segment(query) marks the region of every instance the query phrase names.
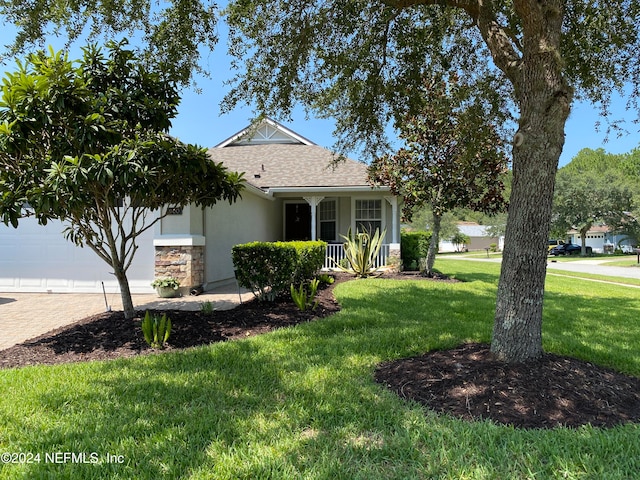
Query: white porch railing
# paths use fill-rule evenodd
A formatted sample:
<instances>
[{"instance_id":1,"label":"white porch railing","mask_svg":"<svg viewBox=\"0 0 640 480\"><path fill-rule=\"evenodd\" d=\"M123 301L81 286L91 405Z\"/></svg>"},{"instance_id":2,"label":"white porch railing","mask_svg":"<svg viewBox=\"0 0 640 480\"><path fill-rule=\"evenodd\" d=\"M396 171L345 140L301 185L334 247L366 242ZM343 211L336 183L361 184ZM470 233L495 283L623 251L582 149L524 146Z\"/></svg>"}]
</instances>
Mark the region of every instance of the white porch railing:
<instances>
[{"instance_id":1,"label":"white porch railing","mask_svg":"<svg viewBox=\"0 0 640 480\"><path fill-rule=\"evenodd\" d=\"M343 244L328 244L327 247L323 269L336 269L340 262L345 258L345 254ZM389 255L389 244L383 244L377 256L374 266L376 268L386 266Z\"/></svg>"}]
</instances>

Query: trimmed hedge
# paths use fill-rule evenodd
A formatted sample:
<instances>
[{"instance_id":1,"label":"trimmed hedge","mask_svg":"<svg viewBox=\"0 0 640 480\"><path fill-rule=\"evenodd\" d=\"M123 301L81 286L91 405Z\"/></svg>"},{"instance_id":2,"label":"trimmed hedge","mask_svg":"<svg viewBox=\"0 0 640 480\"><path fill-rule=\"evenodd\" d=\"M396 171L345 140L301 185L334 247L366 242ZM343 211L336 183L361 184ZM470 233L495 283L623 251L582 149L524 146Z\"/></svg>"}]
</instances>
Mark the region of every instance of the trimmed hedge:
<instances>
[{"instance_id":1,"label":"trimmed hedge","mask_svg":"<svg viewBox=\"0 0 640 480\"><path fill-rule=\"evenodd\" d=\"M315 241L317 242L255 242L233 246L232 257L238 282L242 286L251 290L258 299L272 301L281 293L289 290L291 284L311 280L322 267L326 249L326 242Z\"/></svg>"},{"instance_id":2,"label":"trimmed hedge","mask_svg":"<svg viewBox=\"0 0 640 480\"><path fill-rule=\"evenodd\" d=\"M327 243L323 241L296 241L294 242L288 242L296 248L298 255L298 261L293 278L295 284L312 280L316 276L323 266L326 254Z\"/></svg>"},{"instance_id":3,"label":"trimmed hedge","mask_svg":"<svg viewBox=\"0 0 640 480\"><path fill-rule=\"evenodd\" d=\"M431 232L423 231L416 231L412 232L401 232L401 258L404 270L415 270L419 269L419 259L427 257L428 250L431 238Z\"/></svg>"}]
</instances>

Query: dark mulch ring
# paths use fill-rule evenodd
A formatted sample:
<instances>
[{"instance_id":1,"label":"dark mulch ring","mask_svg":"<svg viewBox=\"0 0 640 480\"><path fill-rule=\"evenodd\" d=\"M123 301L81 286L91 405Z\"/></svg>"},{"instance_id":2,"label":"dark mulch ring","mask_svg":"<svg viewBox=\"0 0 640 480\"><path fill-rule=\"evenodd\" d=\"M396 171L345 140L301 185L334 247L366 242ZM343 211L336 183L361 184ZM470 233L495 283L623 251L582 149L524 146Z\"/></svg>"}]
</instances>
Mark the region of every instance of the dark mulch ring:
<instances>
[{"instance_id":1,"label":"dark mulch ring","mask_svg":"<svg viewBox=\"0 0 640 480\"><path fill-rule=\"evenodd\" d=\"M580 360L547 354L540 361L519 365L507 365L493 360L486 345L468 344L451 350L430 352L422 356L390 362L379 366L375 374L376 380L397 392L401 397L418 401L432 410L471 420L486 419L523 428L551 428L563 425L573 427L588 424L603 427L640 421L640 379L623 375ZM41 364L54 364L128 357L160 352L147 346L140 330L140 318L127 322L121 312L109 312L90 317L10 348L0 351L0 369L13 368ZM334 284L320 291L318 295L319 304L315 311L300 312L287 297L270 304L251 300L232 310L210 313L173 310L166 312L172 321L173 327L166 351L243 338L326 317L338 311L339 307L333 296L333 286L350 278L339 274ZM396 274L384 274L384 278L455 282L445 277L425 278L411 272Z\"/></svg>"},{"instance_id":2,"label":"dark mulch ring","mask_svg":"<svg viewBox=\"0 0 640 480\"><path fill-rule=\"evenodd\" d=\"M421 356L389 362L378 366L375 375L376 381L385 385L402 397L416 401L435 411L470 420L483 419L523 428L535 428L576 427L587 424L603 427L640 421L640 378L626 376L584 361L547 353L538 361L508 365L493 358L488 345L469 343L447 351L433 351Z\"/></svg>"}]
</instances>

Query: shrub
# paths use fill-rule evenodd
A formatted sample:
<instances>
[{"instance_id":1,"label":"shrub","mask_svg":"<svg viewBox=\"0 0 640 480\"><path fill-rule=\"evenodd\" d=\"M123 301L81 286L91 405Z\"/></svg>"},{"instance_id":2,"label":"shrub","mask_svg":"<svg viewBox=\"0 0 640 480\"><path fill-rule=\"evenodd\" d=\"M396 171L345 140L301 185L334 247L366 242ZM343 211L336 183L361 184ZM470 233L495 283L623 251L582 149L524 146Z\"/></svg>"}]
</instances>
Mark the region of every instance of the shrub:
<instances>
[{"instance_id":1,"label":"shrub","mask_svg":"<svg viewBox=\"0 0 640 480\"><path fill-rule=\"evenodd\" d=\"M310 281L323 266L326 249L326 243L321 241L311 242L256 242L234 246L232 250L233 263L237 272L238 284L252 291L257 298L261 300L274 301L277 296L285 291L292 282L299 283Z\"/></svg>"},{"instance_id":2,"label":"shrub","mask_svg":"<svg viewBox=\"0 0 640 480\"><path fill-rule=\"evenodd\" d=\"M294 276L298 262L298 255L297 250L291 243L281 242L253 242L234 246L232 250L232 259L237 272L237 280L240 285L252 291L259 300L274 301L278 294L286 291Z\"/></svg>"},{"instance_id":3,"label":"shrub","mask_svg":"<svg viewBox=\"0 0 640 480\"><path fill-rule=\"evenodd\" d=\"M147 311L141 325L142 331L146 342L153 348L163 348L169 337L171 332L171 320L164 314L160 317L157 315L150 315L149 311Z\"/></svg>"},{"instance_id":4,"label":"shrub","mask_svg":"<svg viewBox=\"0 0 640 480\"><path fill-rule=\"evenodd\" d=\"M296 248L298 256L297 266L293 276L293 282L297 284L304 282L311 281L323 266L325 258L327 245L324 241L297 241L295 242L288 242Z\"/></svg>"},{"instance_id":5,"label":"shrub","mask_svg":"<svg viewBox=\"0 0 640 480\"><path fill-rule=\"evenodd\" d=\"M420 259L428 257L427 255L431 238L431 232L421 231L417 231L413 232L401 232L401 258L404 270L414 270L418 268L420 264Z\"/></svg>"}]
</instances>

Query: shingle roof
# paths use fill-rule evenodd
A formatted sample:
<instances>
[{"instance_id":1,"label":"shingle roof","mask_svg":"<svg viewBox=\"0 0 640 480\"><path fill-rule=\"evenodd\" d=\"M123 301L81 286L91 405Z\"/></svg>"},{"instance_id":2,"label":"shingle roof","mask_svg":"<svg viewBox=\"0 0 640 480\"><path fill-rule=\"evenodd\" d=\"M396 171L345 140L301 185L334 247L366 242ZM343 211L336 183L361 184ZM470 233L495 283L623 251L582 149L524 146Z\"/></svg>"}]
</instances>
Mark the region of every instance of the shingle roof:
<instances>
[{"instance_id":1,"label":"shingle roof","mask_svg":"<svg viewBox=\"0 0 640 480\"><path fill-rule=\"evenodd\" d=\"M328 150L316 145L292 144L246 144L244 145L232 145L219 148L211 148L208 152L213 161L222 163L231 171L245 172L245 180L255 186L264 190L281 187L336 187L369 186L367 179L367 165L348 158L334 166L332 162L335 160L333 153Z\"/></svg>"}]
</instances>

